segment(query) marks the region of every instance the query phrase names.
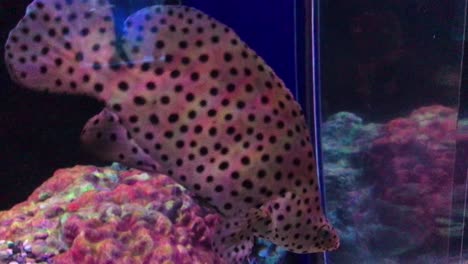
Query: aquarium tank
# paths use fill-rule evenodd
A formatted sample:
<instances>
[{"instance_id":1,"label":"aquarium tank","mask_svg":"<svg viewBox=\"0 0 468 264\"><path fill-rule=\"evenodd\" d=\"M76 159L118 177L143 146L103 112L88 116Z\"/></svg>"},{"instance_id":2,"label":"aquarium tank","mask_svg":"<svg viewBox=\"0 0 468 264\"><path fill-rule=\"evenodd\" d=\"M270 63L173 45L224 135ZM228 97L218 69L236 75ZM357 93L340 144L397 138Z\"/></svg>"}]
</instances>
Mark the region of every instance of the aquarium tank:
<instances>
[{"instance_id":1,"label":"aquarium tank","mask_svg":"<svg viewBox=\"0 0 468 264\"><path fill-rule=\"evenodd\" d=\"M465 228L468 187L468 90L464 58L467 0L352 1L292 0L219 1L211 0L19 0L0 2L0 167L0 263L165 263L278 264L357 263L468 263Z\"/></svg>"}]
</instances>

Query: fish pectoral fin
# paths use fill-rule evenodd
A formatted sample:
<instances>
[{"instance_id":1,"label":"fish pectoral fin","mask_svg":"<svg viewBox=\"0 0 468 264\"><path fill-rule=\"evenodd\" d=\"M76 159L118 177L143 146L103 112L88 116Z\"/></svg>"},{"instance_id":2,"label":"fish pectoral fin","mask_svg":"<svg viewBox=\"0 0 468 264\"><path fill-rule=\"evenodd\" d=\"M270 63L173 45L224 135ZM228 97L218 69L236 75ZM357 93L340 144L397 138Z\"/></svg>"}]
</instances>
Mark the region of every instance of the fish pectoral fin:
<instances>
[{"instance_id":1,"label":"fish pectoral fin","mask_svg":"<svg viewBox=\"0 0 468 264\"><path fill-rule=\"evenodd\" d=\"M126 166L152 172L157 172L160 167L135 141L127 130L119 121L119 117L108 109L105 109L98 114L87 121L81 133L81 141L83 149L89 153L104 161L114 162L118 162Z\"/></svg>"},{"instance_id":2,"label":"fish pectoral fin","mask_svg":"<svg viewBox=\"0 0 468 264\"><path fill-rule=\"evenodd\" d=\"M256 232L255 225L259 218L263 217L263 213L258 209L252 208L248 212L236 217L226 218L218 225L212 244L213 249L219 256L230 264L239 264L244 262L244 261L251 253L254 241L254 236Z\"/></svg>"}]
</instances>

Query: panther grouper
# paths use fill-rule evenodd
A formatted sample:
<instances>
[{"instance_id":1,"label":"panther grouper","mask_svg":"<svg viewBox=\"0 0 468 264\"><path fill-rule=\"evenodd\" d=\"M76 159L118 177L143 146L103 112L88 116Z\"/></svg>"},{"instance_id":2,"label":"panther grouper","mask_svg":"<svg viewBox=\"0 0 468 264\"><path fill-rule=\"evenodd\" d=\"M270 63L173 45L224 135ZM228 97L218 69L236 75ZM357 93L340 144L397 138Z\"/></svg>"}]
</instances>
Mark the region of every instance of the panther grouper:
<instances>
[{"instance_id":1,"label":"panther grouper","mask_svg":"<svg viewBox=\"0 0 468 264\"><path fill-rule=\"evenodd\" d=\"M320 192L317 181L315 161L308 129L299 104L270 67L229 28L198 10L183 6L152 6L141 10L128 17L124 25L123 36L116 38L111 5L105 0L36 0L29 5L25 16L10 33L6 46L6 61L11 77L24 87L40 91L73 94L85 94L104 102L107 108L88 122L82 135L82 142L103 158L110 158L127 165L165 173L173 178L220 213L224 219L217 229L213 245L214 250L229 263L240 263L250 254L255 236L264 238L293 252L300 253L322 252L339 248L339 237L326 219L320 205ZM102 121L113 116L114 122Z\"/></svg>"}]
</instances>

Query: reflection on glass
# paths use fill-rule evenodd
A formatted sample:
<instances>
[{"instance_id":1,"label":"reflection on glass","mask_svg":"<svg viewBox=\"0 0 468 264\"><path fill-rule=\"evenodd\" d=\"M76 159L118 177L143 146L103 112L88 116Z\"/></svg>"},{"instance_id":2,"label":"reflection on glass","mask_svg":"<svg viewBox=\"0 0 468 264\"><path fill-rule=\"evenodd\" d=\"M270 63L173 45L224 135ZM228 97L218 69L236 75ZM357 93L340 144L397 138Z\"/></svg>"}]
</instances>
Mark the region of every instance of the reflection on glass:
<instances>
[{"instance_id":1,"label":"reflection on glass","mask_svg":"<svg viewBox=\"0 0 468 264\"><path fill-rule=\"evenodd\" d=\"M321 126L327 205L328 214L341 233L342 245L340 250L330 255L331 263L459 263L461 246L452 242L463 235L465 181L454 174L456 149L459 91L460 87L463 31L464 2L455 0L442 3L437 1L376 1L355 0L322 3L321 40L322 94L324 122ZM466 122L459 121L459 129L466 131Z\"/></svg>"}]
</instances>

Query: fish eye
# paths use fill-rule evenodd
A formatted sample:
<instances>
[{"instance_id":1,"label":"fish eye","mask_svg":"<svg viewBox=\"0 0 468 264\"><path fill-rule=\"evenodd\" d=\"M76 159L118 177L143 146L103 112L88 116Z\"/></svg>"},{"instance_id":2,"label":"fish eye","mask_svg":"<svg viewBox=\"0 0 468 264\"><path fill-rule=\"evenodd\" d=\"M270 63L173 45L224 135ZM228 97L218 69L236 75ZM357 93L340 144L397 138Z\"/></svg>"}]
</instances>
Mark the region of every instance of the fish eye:
<instances>
[{"instance_id":1,"label":"fish eye","mask_svg":"<svg viewBox=\"0 0 468 264\"><path fill-rule=\"evenodd\" d=\"M325 239L329 238L331 234L329 230L327 229L326 225L325 225L321 227L319 232L320 238L321 236L324 240Z\"/></svg>"}]
</instances>

